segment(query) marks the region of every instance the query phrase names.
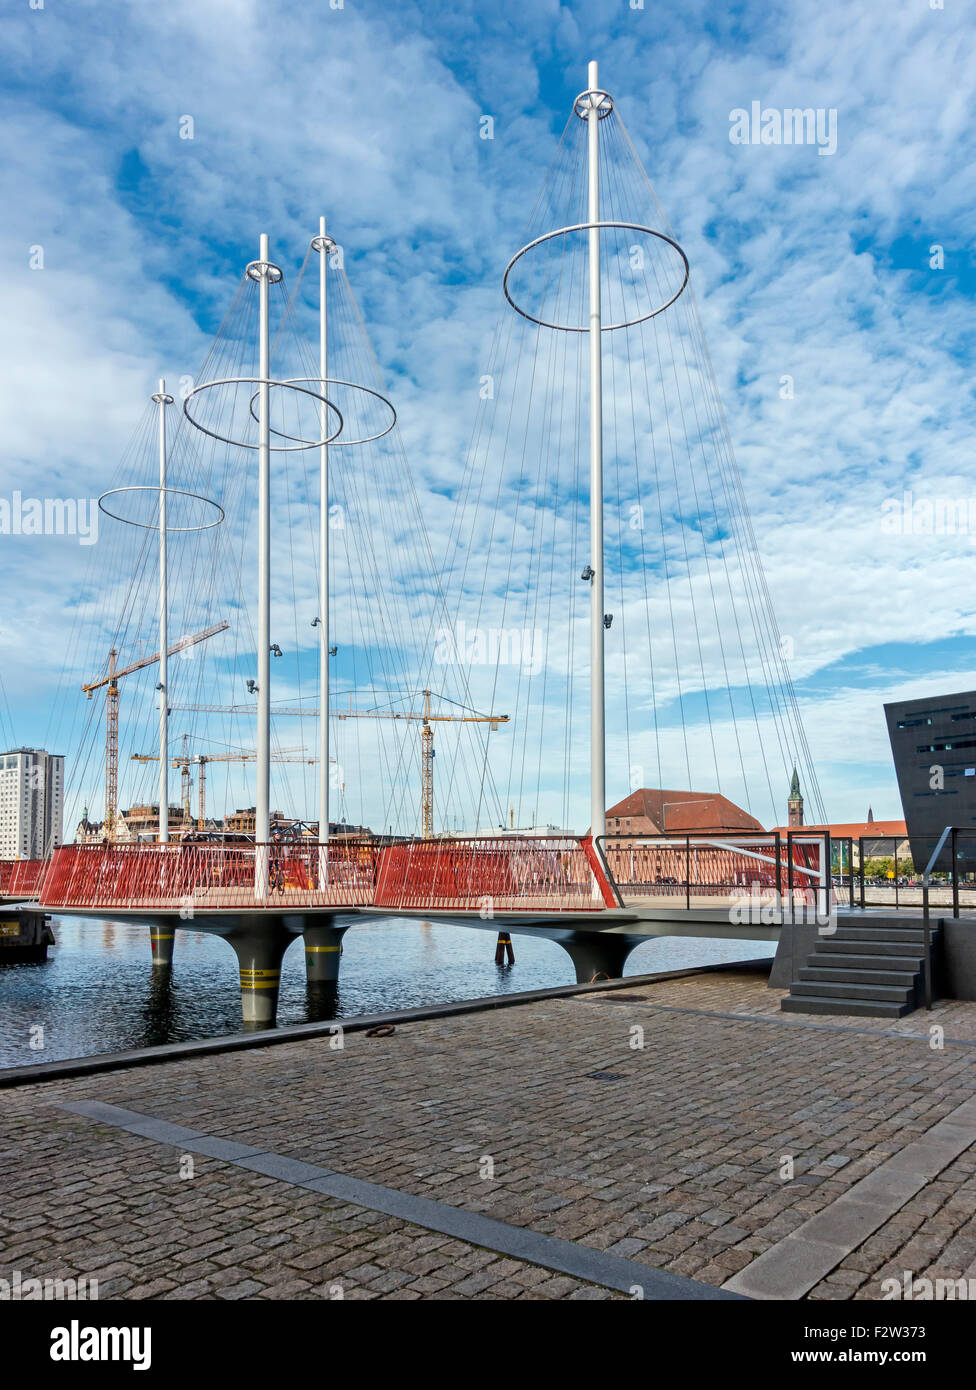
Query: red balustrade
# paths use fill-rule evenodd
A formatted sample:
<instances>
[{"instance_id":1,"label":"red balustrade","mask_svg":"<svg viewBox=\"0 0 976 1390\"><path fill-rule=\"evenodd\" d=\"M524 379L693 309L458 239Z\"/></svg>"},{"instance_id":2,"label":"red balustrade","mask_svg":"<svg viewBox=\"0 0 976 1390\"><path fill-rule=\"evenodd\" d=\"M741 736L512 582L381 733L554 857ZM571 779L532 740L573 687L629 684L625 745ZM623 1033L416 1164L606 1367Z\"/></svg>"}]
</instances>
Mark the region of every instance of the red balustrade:
<instances>
[{"instance_id":1,"label":"red balustrade","mask_svg":"<svg viewBox=\"0 0 976 1390\"><path fill-rule=\"evenodd\" d=\"M36 898L46 861L41 859L23 859L21 860L0 860L0 899L29 901Z\"/></svg>"},{"instance_id":2,"label":"red balustrade","mask_svg":"<svg viewBox=\"0 0 976 1390\"><path fill-rule=\"evenodd\" d=\"M371 839L331 841L322 851L326 857L327 883L319 888L320 848L317 844L226 845L222 843L118 844L88 844L63 846L55 851L41 886L41 903L50 910L92 909L221 910L230 908L279 907L368 906L373 902L378 848ZM255 867L266 864L267 890L260 898L255 893Z\"/></svg>"},{"instance_id":3,"label":"red balustrade","mask_svg":"<svg viewBox=\"0 0 976 1390\"><path fill-rule=\"evenodd\" d=\"M397 910L442 911L479 911L488 916L501 911L541 912L598 911L617 905L601 863L588 837L523 837L501 836L405 842L385 847L380 853L374 906ZM594 881L600 894L594 897Z\"/></svg>"}]
</instances>

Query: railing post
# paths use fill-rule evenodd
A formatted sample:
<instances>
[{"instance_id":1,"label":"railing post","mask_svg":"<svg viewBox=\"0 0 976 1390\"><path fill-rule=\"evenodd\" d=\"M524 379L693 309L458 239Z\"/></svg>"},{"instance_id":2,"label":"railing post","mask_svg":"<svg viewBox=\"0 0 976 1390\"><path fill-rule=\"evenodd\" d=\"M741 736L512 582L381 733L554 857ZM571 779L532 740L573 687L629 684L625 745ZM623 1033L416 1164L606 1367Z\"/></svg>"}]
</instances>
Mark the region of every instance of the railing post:
<instances>
[{"instance_id":1,"label":"railing post","mask_svg":"<svg viewBox=\"0 0 976 1390\"><path fill-rule=\"evenodd\" d=\"M860 906L861 910L865 910L865 869L864 838L860 836L858 840L859 850L859 866L860 888Z\"/></svg>"},{"instance_id":2,"label":"railing post","mask_svg":"<svg viewBox=\"0 0 976 1390\"><path fill-rule=\"evenodd\" d=\"M690 912L690 836L686 835L686 910Z\"/></svg>"},{"instance_id":3,"label":"railing post","mask_svg":"<svg viewBox=\"0 0 976 1390\"><path fill-rule=\"evenodd\" d=\"M824 837L824 872L823 877L825 898L823 911L825 916L829 917L831 905L832 889L832 861L831 835L827 832Z\"/></svg>"},{"instance_id":4,"label":"railing post","mask_svg":"<svg viewBox=\"0 0 976 1390\"><path fill-rule=\"evenodd\" d=\"M779 908L782 917L783 902L782 887L781 839L780 833L776 831L775 840L776 874L776 888Z\"/></svg>"},{"instance_id":5,"label":"railing post","mask_svg":"<svg viewBox=\"0 0 976 1390\"><path fill-rule=\"evenodd\" d=\"M953 918L959 918L959 892L957 850L957 828L953 827L951 831L951 862L952 884L952 902Z\"/></svg>"},{"instance_id":6,"label":"railing post","mask_svg":"<svg viewBox=\"0 0 976 1390\"><path fill-rule=\"evenodd\" d=\"M791 922L793 919L794 897L794 874L793 855L792 832L787 831L787 861L788 893L790 904Z\"/></svg>"},{"instance_id":7,"label":"railing post","mask_svg":"<svg viewBox=\"0 0 976 1390\"><path fill-rule=\"evenodd\" d=\"M930 916L929 897L929 876L926 872L923 881L923 919L925 994L925 1002L927 1010L932 1010L932 981Z\"/></svg>"}]
</instances>

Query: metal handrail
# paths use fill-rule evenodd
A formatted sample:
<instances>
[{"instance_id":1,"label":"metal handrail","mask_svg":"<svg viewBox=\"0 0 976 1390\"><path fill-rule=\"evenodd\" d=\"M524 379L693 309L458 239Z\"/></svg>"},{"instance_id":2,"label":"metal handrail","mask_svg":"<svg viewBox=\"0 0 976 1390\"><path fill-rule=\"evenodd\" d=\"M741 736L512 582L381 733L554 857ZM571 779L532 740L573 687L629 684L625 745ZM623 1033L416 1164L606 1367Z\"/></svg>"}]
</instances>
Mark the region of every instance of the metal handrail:
<instances>
[{"instance_id":1,"label":"metal handrail","mask_svg":"<svg viewBox=\"0 0 976 1390\"><path fill-rule=\"evenodd\" d=\"M922 875L923 899L923 940L925 983L925 1001L927 1010L931 1011L932 1007L931 925L930 920L929 889L933 867L939 857L947 839L953 831L952 825L945 827Z\"/></svg>"}]
</instances>

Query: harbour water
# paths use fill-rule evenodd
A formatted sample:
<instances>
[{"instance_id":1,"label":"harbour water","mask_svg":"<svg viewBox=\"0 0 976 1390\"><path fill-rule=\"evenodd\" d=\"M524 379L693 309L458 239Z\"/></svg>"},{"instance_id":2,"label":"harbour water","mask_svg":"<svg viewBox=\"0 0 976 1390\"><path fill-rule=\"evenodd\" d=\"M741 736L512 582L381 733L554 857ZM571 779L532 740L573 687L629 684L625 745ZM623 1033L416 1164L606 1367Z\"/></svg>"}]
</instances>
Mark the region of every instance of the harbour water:
<instances>
[{"instance_id":1,"label":"harbour water","mask_svg":"<svg viewBox=\"0 0 976 1390\"><path fill-rule=\"evenodd\" d=\"M52 921L57 942L44 963L0 966L0 1066L15 1066L239 1032L240 1006L236 958L226 942L204 933L180 930L176 940L173 972L167 984L153 978L147 926L65 917ZM385 1011L574 983L570 960L561 946L544 938L512 935L516 958L514 966L494 966L494 935L481 929L380 918L351 928L345 935L339 986L332 994L308 994L301 941L297 938L284 958L278 1016L280 1025ZM628 960L626 974L632 975L769 955L770 943L663 937L640 945Z\"/></svg>"}]
</instances>

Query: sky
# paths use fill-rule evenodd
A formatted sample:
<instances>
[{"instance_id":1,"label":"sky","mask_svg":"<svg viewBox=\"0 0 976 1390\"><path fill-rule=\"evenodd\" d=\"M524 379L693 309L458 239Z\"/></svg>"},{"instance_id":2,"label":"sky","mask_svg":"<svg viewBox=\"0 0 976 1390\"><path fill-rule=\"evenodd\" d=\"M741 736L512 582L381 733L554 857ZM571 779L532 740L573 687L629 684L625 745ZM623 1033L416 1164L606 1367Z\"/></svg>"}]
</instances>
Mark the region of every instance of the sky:
<instances>
[{"instance_id":1,"label":"sky","mask_svg":"<svg viewBox=\"0 0 976 1390\"><path fill-rule=\"evenodd\" d=\"M975 277L971 233L973 67L965 8L954 0L850 4L603 3L385 4L367 0L299 7L270 0L175 0L167 5L25 2L3 19L5 58L1 92L5 333L0 341L0 593L1 738L12 744L43 745L52 739L51 708L76 694L80 671L65 658L82 576L100 552L71 536L2 535L3 498L96 498L109 483L160 374L175 382L198 367L262 230L282 263L298 265L322 211L339 239L392 398L435 550L445 541L500 311L502 270L522 232L589 60L596 57L676 235L685 249L744 488L826 807L833 820L900 816L882 703L976 686L976 613L970 580L976 552L971 322ZM758 109L819 108L836 144L734 143L732 115ZM963 511L952 535L926 519L946 503ZM117 591L106 548L105 596Z\"/></svg>"}]
</instances>

